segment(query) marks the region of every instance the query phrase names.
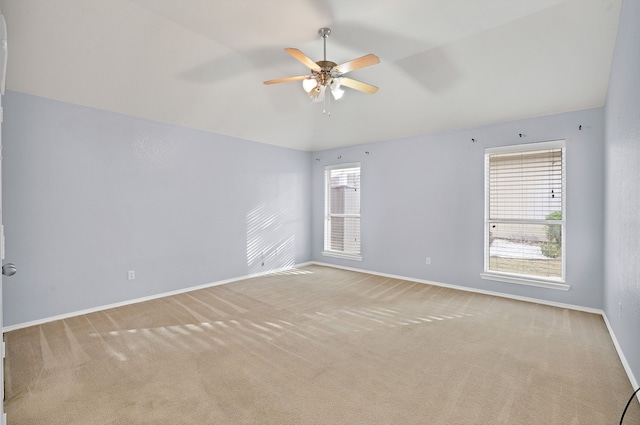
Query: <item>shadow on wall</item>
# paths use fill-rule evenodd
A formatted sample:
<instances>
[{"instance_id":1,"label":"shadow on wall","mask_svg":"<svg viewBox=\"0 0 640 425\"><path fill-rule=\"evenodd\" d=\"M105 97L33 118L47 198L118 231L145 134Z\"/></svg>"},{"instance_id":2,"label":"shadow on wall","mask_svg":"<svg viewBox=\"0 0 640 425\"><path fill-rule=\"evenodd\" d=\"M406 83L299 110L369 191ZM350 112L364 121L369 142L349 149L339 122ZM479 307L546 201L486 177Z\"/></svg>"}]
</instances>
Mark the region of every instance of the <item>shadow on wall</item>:
<instances>
[{"instance_id":1,"label":"shadow on wall","mask_svg":"<svg viewBox=\"0 0 640 425\"><path fill-rule=\"evenodd\" d=\"M247 264L249 274L269 272L291 268L296 264L296 240L297 224L296 217L300 217L296 210L299 203L295 196L297 185L287 184L291 182L295 183L296 176L292 175L279 176L276 186L274 187L285 190L279 190L280 194L250 210L246 215L247 231Z\"/></svg>"}]
</instances>

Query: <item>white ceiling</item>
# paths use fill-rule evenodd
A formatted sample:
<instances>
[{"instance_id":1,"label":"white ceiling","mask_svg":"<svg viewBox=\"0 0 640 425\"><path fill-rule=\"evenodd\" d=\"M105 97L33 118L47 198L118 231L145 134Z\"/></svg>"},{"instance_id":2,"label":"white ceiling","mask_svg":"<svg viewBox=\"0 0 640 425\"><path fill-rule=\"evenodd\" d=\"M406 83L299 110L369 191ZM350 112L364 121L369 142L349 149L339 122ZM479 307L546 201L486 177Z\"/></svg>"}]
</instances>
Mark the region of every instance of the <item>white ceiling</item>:
<instances>
[{"instance_id":1,"label":"white ceiling","mask_svg":"<svg viewBox=\"0 0 640 425\"><path fill-rule=\"evenodd\" d=\"M300 150L316 150L460 128L604 105L620 9L621 0L264 0L0 0L7 24L9 52L7 89ZM330 104L331 115L323 114L323 104L311 104L299 81L267 86L264 80L307 74L307 68L284 52L284 47L296 47L315 60L322 59L323 45L316 31L323 26L333 29L327 44L327 59L339 64L372 52L382 60L378 65L354 71L348 76L381 87L377 94L370 95L349 89L342 100Z\"/></svg>"}]
</instances>

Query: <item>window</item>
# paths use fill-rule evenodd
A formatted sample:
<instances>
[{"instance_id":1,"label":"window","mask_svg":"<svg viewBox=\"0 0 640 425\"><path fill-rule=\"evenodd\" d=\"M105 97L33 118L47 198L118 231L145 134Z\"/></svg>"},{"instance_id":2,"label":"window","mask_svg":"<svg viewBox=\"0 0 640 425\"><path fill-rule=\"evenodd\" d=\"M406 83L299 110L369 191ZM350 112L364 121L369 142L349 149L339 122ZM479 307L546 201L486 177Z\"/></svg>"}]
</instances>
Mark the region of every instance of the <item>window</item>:
<instances>
[{"instance_id":1,"label":"window","mask_svg":"<svg viewBox=\"0 0 640 425\"><path fill-rule=\"evenodd\" d=\"M329 166L325 168L325 208L324 255L361 260L360 227L360 163Z\"/></svg>"},{"instance_id":2,"label":"window","mask_svg":"<svg viewBox=\"0 0 640 425\"><path fill-rule=\"evenodd\" d=\"M565 284L565 194L565 141L556 141L496 148L488 148L485 152L485 262L483 278L568 290Z\"/></svg>"}]
</instances>

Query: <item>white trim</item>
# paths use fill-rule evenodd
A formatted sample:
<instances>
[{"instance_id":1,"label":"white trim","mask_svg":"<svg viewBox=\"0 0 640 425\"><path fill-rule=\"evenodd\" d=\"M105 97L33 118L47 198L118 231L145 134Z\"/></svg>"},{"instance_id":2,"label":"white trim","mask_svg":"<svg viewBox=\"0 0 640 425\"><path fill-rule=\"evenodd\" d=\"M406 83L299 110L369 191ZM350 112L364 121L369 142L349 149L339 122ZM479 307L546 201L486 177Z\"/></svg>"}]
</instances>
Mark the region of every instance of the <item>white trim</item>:
<instances>
[{"instance_id":1,"label":"white trim","mask_svg":"<svg viewBox=\"0 0 640 425\"><path fill-rule=\"evenodd\" d=\"M330 170L342 169L353 168L361 168L361 162L351 162L347 163L343 163L328 165L325 166L325 171Z\"/></svg>"},{"instance_id":2,"label":"white trim","mask_svg":"<svg viewBox=\"0 0 640 425\"><path fill-rule=\"evenodd\" d=\"M626 373L634 390L639 387L638 381L637 381L627 360L617 339L606 314L603 311L602 316L603 318L614 345L614 346ZM640 392L636 396L636 397L640 403Z\"/></svg>"},{"instance_id":3,"label":"white trim","mask_svg":"<svg viewBox=\"0 0 640 425\"><path fill-rule=\"evenodd\" d=\"M479 275L484 279L495 280L505 282L567 291L571 288L566 282L566 224L567 210L566 191L567 183L566 138L556 140L485 148L484 163L484 242L484 261L483 272ZM489 270L490 257L489 234L488 226L490 221L489 214L489 159L491 155L528 152L552 149L562 149L562 172L561 176L562 194L562 216L561 224L562 274L561 281L557 282L541 279L529 278L523 275L509 276ZM527 220L535 224L536 220Z\"/></svg>"},{"instance_id":4,"label":"white trim","mask_svg":"<svg viewBox=\"0 0 640 425\"><path fill-rule=\"evenodd\" d=\"M332 233L329 224L332 217L341 217L361 219L361 214L337 214L331 213L331 173L336 170L353 169L358 169L358 178L361 179L362 171L362 166L361 162L351 162L347 163L343 163L324 166L324 215L323 244L324 250L321 255L358 261L362 261L361 255L342 251L333 251L329 249L331 245ZM361 196L361 186L358 195L359 200ZM358 247L361 251L361 239ZM358 223L359 231L361 231L360 222Z\"/></svg>"},{"instance_id":5,"label":"white trim","mask_svg":"<svg viewBox=\"0 0 640 425\"><path fill-rule=\"evenodd\" d=\"M313 265L323 266L409 281L419 283L459 290L467 292L477 293L556 307L597 314L602 316L622 364L631 384L634 389L638 387L638 383L624 354L619 344L607 317L603 310L530 298L460 286L390 274L342 266L314 261L309 261L289 267L215 282L154 295L79 311L9 326L2 328L3 333L43 324L59 320L137 303L207 288L231 283L247 279ZM637 397L640 403L640 393Z\"/></svg>"},{"instance_id":6,"label":"white trim","mask_svg":"<svg viewBox=\"0 0 640 425\"><path fill-rule=\"evenodd\" d=\"M334 251L323 251L322 254L324 256L351 260L358 261L362 261L362 256L356 254L352 254Z\"/></svg>"},{"instance_id":7,"label":"white trim","mask_svg":"<svg viewBox=\"0 0 640 425\"><path fill-rule=\"evenodd\" d=\"M311 264L330 267L352 271L368 274L420 283L475 293L529 302L584 312L603 315L603 310L570 304L561 303L534 298L529 297L525 297L509 294L456 285L448 284L440 282L420 279L372 271L320 262L312 261Z\"/></svg>"},{"instance_id":8,"label":"white trim","mask_svg":"<svg viewBox=\"0 0 640 425\"><path fill-rule=\"evenodd\" d=\"M625 356L606 315L603 310L569 304L554 302L533 298L495 292L431 281L365 270L331 264L312 261L311 264L341 269L363 273L415 282L464 291L467 292L477 293L538 304L595 314L602 316L617 353L633 389L637 389L639 385ZM640 392L635 396L640 403Z\"/></svg>"},{"instance_id":9,"label":"white trim","mask_svg":"<svg viewBox=\"0 0 640 425\"><path fill-rule=\"evenodd\" d=\"M36 320L3 327L2 329L3 333L56 321L110 309L171 296L198 290L231 283L251 278L274 274L293 269L304 267L313 264L311 261L290 266L272 270L209 283L156 294L148 296L91 308L49 317Z\"/></svg>"},{"instance_id":10,"label":"white trim","mask_svg":"<svg viewBox=\"0 0 640 425\"><path fill-rule=\"evenodd\" d=\"M489 280L499 281L518 284L558 290L568 291L570 289L570 285L560 282L556 282L544 280L532 279L520 277L504 275L490 272L484 272L479 274L482 279Z\"/></svg>"},{"instance_id":11,"label":"white trim","mask_svg":"<svg viewBox=\"0 0 640 425\"><path fill-rule=\"evenodd\" d=\"M489 147L485 148L485 155L490 154L516 153L523 152L540 150L566 148L566 139L560 139L558 140L549 141L541 142L527 143L512 145L505 146Z\"/></svg>"}]
</instances>

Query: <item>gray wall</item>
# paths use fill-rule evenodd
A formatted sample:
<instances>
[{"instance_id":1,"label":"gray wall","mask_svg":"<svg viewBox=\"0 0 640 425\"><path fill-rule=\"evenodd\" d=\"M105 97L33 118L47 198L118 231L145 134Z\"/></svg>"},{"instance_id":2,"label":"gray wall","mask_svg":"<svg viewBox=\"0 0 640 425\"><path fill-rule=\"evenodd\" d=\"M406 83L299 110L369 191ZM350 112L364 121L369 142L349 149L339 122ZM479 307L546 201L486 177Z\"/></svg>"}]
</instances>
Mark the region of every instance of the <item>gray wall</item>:
<instances>
[{"instance_id":1,"label":"gray wall","mask_svg":"<svg viewBox=\"0 0 640 425\"><path fill-rule=\"evenodd\" d=\"M603 109L595 109L437 134L369 144L311 154L153 122L8 91L5 101L3 191L8 260L19 265L20 273L4 282L6 326L282 267L311 260L594 308L602 308L603 252ZM567 139L568 182L567 269L568 292L482 280L479 276L483 266L484 147L560 139ZM322 256L323 176L324 164L362 161L362 245L364 261L356 263ZM127 270L136 270L136 281L127 281ZM425 265L426 256L433 258L430 266Z\"/></svg>"},{"instance_id":2,"label":"gray wall","mask_svg":"<svg viewBox=\"0 0 640 425\"><path fill-rule=\"evenodd\" d=\"M636 0L623 0L618 35L610 79L606 106L605 159L605 187L606 191L605 214L605 312L634 376L640 380L640 2Z\"/></svg>"},{"instance_id":3,"label":"gray wall","mask_svg":"<svg viewBox=\"0 0 640 425\"><path fill-rule=\"evenodd\" d=\"M4 280L5 327L12 325L160 293L278 268L310 260L310 211L309 207L310 167L309 153L276 147L144 120L8 91L4 98L5 116L3 127L3 195L7 261L16 262L19 273ZM127 280L127 270L136 270L136 280Z\"/></svg>"},{"instance_id":4,"label":"gray wall","mask_svg":"<svg viewBox=\"0 0 640 425\"><path fill-rule=\"evenodd\" d=\"M485 290L599 309L603 307L603 246L604 114L602 108L528 119L439 134L420 136L313 153L312 159L312 259L316 261ZM566 275L570 290L563 291L485 280L478 276L483 270L484 223L484 148L489 147L554 140L566 138L567 150L567 268ZM326 164L361 161L362 231L362 262L323 257L323 171ZM432 265L426 265L426 257L431 257Z\"/></svg>"}]
</instances>

